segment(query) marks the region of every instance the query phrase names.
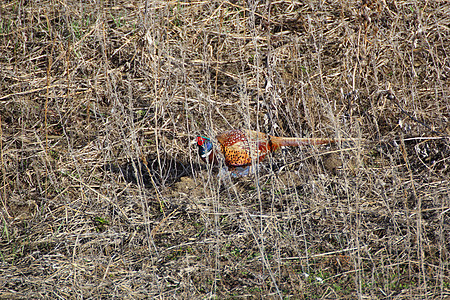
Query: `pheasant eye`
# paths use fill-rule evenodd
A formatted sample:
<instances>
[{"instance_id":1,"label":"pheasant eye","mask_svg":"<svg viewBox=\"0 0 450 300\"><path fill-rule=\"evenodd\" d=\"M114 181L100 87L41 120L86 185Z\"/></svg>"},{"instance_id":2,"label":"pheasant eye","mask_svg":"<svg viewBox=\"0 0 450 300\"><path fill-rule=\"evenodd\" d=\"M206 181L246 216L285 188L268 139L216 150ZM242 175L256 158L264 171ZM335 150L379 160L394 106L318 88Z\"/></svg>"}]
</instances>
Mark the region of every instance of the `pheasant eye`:
<instances>
[{"instance_id":1,"label":"pheasant eye","mask_svg":"<svg viewBox=\"0 0 450 300\"><path fill-rule=\"evenodd\" d=\"M198 136L197 139L197 144L200 146L202 146L204 142L204 139L202 137Z\"/></svg>"}]
</instances>

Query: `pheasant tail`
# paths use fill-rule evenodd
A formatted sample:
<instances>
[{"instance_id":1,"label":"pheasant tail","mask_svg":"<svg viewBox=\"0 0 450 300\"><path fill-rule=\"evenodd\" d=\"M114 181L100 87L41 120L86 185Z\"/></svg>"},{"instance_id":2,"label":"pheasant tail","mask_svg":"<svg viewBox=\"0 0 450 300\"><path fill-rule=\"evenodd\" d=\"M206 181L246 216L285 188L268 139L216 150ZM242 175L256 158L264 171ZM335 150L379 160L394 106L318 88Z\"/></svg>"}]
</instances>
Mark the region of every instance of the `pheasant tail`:
<instances>
[{"instance_id":1,"label":"pheasant tail","mask_svg":"<svg viewBox=\"0 0 450 300\"><path fill-rule=\"evenodd\" d=\"M283 146L293 146L293 147L305 145L321 145L325 144L334 143L337 141L333 139L321 138L299 138L285 137L269 136L270 140L270 142L272 145L272 151L273 151Z\"/></svg>"}]
</instances>

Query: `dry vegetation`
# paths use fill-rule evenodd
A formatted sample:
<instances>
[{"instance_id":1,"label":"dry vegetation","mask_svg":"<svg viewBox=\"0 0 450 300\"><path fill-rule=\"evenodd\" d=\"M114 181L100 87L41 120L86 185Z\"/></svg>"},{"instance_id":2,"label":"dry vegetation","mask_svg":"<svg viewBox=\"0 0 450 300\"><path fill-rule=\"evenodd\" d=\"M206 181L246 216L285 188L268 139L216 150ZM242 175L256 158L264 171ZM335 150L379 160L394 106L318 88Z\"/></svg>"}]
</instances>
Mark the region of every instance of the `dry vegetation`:
<instances>
[{"instance_id":1,"label":"dry vegetation","mask_svg":"<svg viewBox=\"0 0 450 300\"><path fill-rule=\"evenodd\" d=\"M1 299L38 298L80 299L121 298L129 299L162 298L433 299L450 299L450 167L449 127L450 109L450 3L446 1L269 1L265 2L219 1L38 1L2 1L0 27L1 208L0 289ZM329 147L308 147L280 152L261 164L259 174L240 178L219 177L217 169L210 170L200 161L191 140L199 133L210 136L232 128L249 128L283 136L355 138L356 142Z\"/></svg>"}]
</instances>

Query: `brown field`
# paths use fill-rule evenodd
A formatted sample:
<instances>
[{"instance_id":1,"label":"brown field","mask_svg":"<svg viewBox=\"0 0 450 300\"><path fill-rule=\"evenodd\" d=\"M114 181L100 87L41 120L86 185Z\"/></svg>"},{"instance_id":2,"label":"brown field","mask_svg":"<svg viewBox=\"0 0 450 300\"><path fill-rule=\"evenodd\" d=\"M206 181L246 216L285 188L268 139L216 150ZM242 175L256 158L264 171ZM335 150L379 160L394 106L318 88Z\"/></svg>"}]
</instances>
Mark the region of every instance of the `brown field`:
<instances>
[{"instance_id":1,"label":"brown field","mask_svg":"<svg viewBox=\"0 0 450 300\"><path fill-rule=\"evenodd\" d=\"M55 1L13 0L0 3L0 138L1 182L0 299L216 299L450 299L450 17L450 1L234 1ZM260 164L258 173L233 179L217 168L209 168L200 160L192 141L197 134L210 136L234 128L247 128L281 136L349 138L355 141L328 146L310 146L279 151Z\"/></svg>"}]
</instances>

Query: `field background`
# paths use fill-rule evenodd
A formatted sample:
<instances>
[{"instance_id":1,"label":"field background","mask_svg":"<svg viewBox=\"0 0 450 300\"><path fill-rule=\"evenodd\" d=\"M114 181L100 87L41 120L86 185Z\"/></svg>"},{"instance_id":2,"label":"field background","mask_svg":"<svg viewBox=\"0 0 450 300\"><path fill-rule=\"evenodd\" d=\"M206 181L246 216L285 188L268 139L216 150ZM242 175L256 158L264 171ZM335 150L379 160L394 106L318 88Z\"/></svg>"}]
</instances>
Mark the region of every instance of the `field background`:
<instances>
[{"instance_id":1,"label":"field background","mask_svg":"<svg viewBox=\"0 0 450 300\"><path fill-rule=\"evenodd\" d=\"M15 1L0 3L0 137L1 183L0 299L108 299L176 298L411 299L450 299L450 195L449 168L450 100L450 2L446 1L191 1ZM355 142L280 151L262 163L256 175L232 179L202 164L191 141L199 134L210 136L234 128L247 128L281 136L352 138Z\"/></svg>"}]
</instances>

